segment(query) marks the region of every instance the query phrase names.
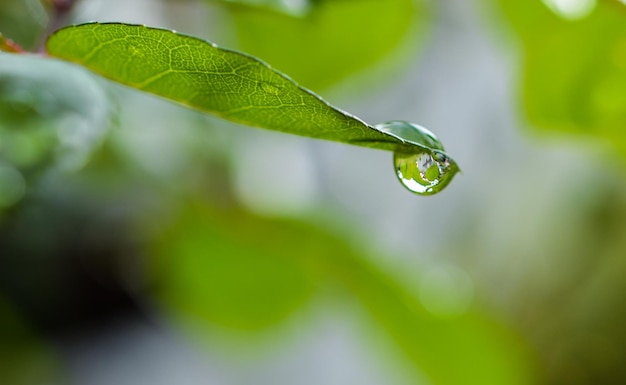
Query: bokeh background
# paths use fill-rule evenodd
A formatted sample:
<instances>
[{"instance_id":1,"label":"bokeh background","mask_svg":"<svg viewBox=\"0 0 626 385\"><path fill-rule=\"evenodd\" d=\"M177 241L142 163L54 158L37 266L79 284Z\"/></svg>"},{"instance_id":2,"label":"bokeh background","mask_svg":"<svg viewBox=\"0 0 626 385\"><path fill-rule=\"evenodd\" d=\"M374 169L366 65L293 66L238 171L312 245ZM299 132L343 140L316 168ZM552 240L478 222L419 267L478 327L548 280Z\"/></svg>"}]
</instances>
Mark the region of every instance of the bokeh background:
<instances>
[{"instance_id":1,"label":"bokeh background","mask_svg":"<svg viewBox=\"0 0 626 385\"><path fill-rule=\"evenodd\" d=\"M626 380L626 180L623 157L626 149L626 3L621 0L233 0L229 1L83 0L76 5L68 22L121 21L174 29L258 56L338 106L372 123L401 118L433 129L463 170L445 191L432 197L415 196L396 182L390 153L238 126L111 83L76 66L35 55L0 54L0 384L109 384L332 385L431 384L435 385L624 384ZM1 0L0 32L35 51L50 20L45 7L37 0Z\"/></svg>"}]
</instances>

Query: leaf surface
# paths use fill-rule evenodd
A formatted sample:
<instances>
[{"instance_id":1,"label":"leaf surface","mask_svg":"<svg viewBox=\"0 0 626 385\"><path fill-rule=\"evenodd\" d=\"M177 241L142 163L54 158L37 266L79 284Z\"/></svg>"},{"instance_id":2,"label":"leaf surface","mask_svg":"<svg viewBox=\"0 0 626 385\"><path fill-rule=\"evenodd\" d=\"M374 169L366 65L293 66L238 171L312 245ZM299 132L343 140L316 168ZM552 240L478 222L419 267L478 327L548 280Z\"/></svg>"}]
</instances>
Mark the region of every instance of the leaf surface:
<instances>
[{"instance_id":1,"label":"leaf surface","mask_svg":"<svg viewBox=\"0 0 626 385\"><path fill-rule=\"evenodd\" d=\"M431 150L428 146L403 139L391 133L382 131L331 105L312 92L300 86L287 76L275 70L263 61L246 54L222 48L210 42L171 31L136 25L113 23L89 23L61 29L51 36L47 43L47 51L52 56L77 63L107 78L143 91L158 95L198 110L215 114L225 119L244 124L314 138L337 141L382 149L409 152L417 148Z\"/></svg>"},{"instance_id":2,"label":"leaf surface","mask_svg":"<svg viewBox=\"0 0 626 385\"><path fill-rule=\"evenodd\" d=\"M470 309L465 313L450 317L442 317L428 311L414 292L401 284L394 276L372 262L370 257L357 252L342 238L318 226L301 221L263 218L239 209L218 209L194 200L171 223L164 227L164 232L151 242L150 270L160 290L156 296L164 308L172 310L185 325L185 319L198 326L198 321L204 321L206 326L220 325L243 330L262 331L278 325L315 298L320 298L325 293L332 293L332 298L342 298L361 305L377 331L387 335L411 365L420 383L426 378L434 385L463 384L498 385L525 385L533 383L533 359L523 342L515 333L478 309Z\"/></svg>"}]
</instances>

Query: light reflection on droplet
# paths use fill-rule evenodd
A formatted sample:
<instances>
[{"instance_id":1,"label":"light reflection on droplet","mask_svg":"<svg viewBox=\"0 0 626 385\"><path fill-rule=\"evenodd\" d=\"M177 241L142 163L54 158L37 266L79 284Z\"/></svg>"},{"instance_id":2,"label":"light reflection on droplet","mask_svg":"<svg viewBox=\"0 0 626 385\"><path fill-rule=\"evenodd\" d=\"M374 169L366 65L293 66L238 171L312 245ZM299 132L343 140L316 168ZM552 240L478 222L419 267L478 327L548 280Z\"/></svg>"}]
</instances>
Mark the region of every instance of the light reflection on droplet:
<instances>
[{"instance_id":1,"label":"light reflection on droplet","mask_svg":"<svg viewBox=\"0 0 626 385\"><path fill-rule=\"evenodd\" d=\"M434 194L442 190L450 181L456 172L456 168L452 167L450 159L444 153L423 151L414 154L394 153L394 164L397 177L402 184L412 192L423 195L429 195Z\"/></svg>"},{"instance_id":2,"label":"light reflection on droplet","mask_svg":"<svg viewBox=\"0 0 626 385\"><path fill-rule=\"evenodd\" d=\"M382 132L392 135L406 142L415 144L411 146L404 147L394 153L394 164L395 172L400 182L409 190L420 195L430 195L435 194L444 189L458 171L458 167L450 157L445 154L443 145L433 132L423 127L407 121L395 120L375 125L374 127Z\"/></svg>"}]
</instances>

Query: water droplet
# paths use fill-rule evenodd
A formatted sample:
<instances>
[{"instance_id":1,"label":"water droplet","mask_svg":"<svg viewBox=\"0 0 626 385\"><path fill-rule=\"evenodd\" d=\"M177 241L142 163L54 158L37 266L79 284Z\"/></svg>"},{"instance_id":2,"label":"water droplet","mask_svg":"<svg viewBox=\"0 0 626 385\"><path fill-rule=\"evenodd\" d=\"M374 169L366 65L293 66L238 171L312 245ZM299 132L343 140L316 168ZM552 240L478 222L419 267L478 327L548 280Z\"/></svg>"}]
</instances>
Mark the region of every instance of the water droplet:
<instances>
[{"instance_id":1,"label":"water droplet","mask_svg":"<svg viewBox=\"0 0 626 385\"><path fill-rule=\"evenodd\" d=\"M412 147L403 148L394 153L394 164L397 177L406 188L415 193L423 195L430 195L435 194L444 189L458 171L458 166L448 155L443 152L444 148L442 143L432 132L421 126L405 121L391 121L375 125L377 129L391 134L403 140L417 144Z\"/></svg>"},{"instance_id":2,"label":"water droplet","mask_svg":"<svg viewBox=\"0 0 626 385\"><path fill-rule=\"evenodd\" d=\"M443 151L444 149L443 145L436 135L429 130L421 126L407 121L396 120L378 124L374 127L381 131L392 134L397 137L422 145L431 149L435 149Z\"/></svg>"},{"instance_id":3,"label":"water droplet","mask_svg":"<svg viewBox=\"0 0 626 385\"><path fill-rule=\"evenodd\" d=\"M458 169L448 156L442 152L425 150L417 153L404 153L398 152L394 153L394 162L396 174L401 183L412 192L423 195L431 195L440 191L449 183Z\"/></svg>"}]
</instances>

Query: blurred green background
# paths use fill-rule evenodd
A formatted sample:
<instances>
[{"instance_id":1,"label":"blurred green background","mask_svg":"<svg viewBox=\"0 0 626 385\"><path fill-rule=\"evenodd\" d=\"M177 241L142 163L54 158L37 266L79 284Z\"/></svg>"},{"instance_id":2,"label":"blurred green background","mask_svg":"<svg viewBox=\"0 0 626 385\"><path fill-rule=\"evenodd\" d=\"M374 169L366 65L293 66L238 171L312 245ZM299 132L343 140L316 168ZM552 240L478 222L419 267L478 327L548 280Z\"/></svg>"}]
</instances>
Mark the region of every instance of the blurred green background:
<instances>
[{"instance_id":1,"label":"blurred green background","mask_svg":"<svg viewBox=\"0 0 626 385\"><path fill-rule=\"evenodd\" d=\"M108 82L78 67L36 55L0 55L0 384L217 384L328 385L431 384L435 385L626 384L626 181L626 3L621 0L330 0L128 1L81 0L67 22L123 21L173 29L256 55L339 106L371 123L400 119L414 121L435 131L463 171L443 193L426 198L410 194L396 181L390 153L280 134L227 123ZM0 0L0 33L35 51L49 22L45 7L37 0Z\"/></svg>"}]
</instances>

